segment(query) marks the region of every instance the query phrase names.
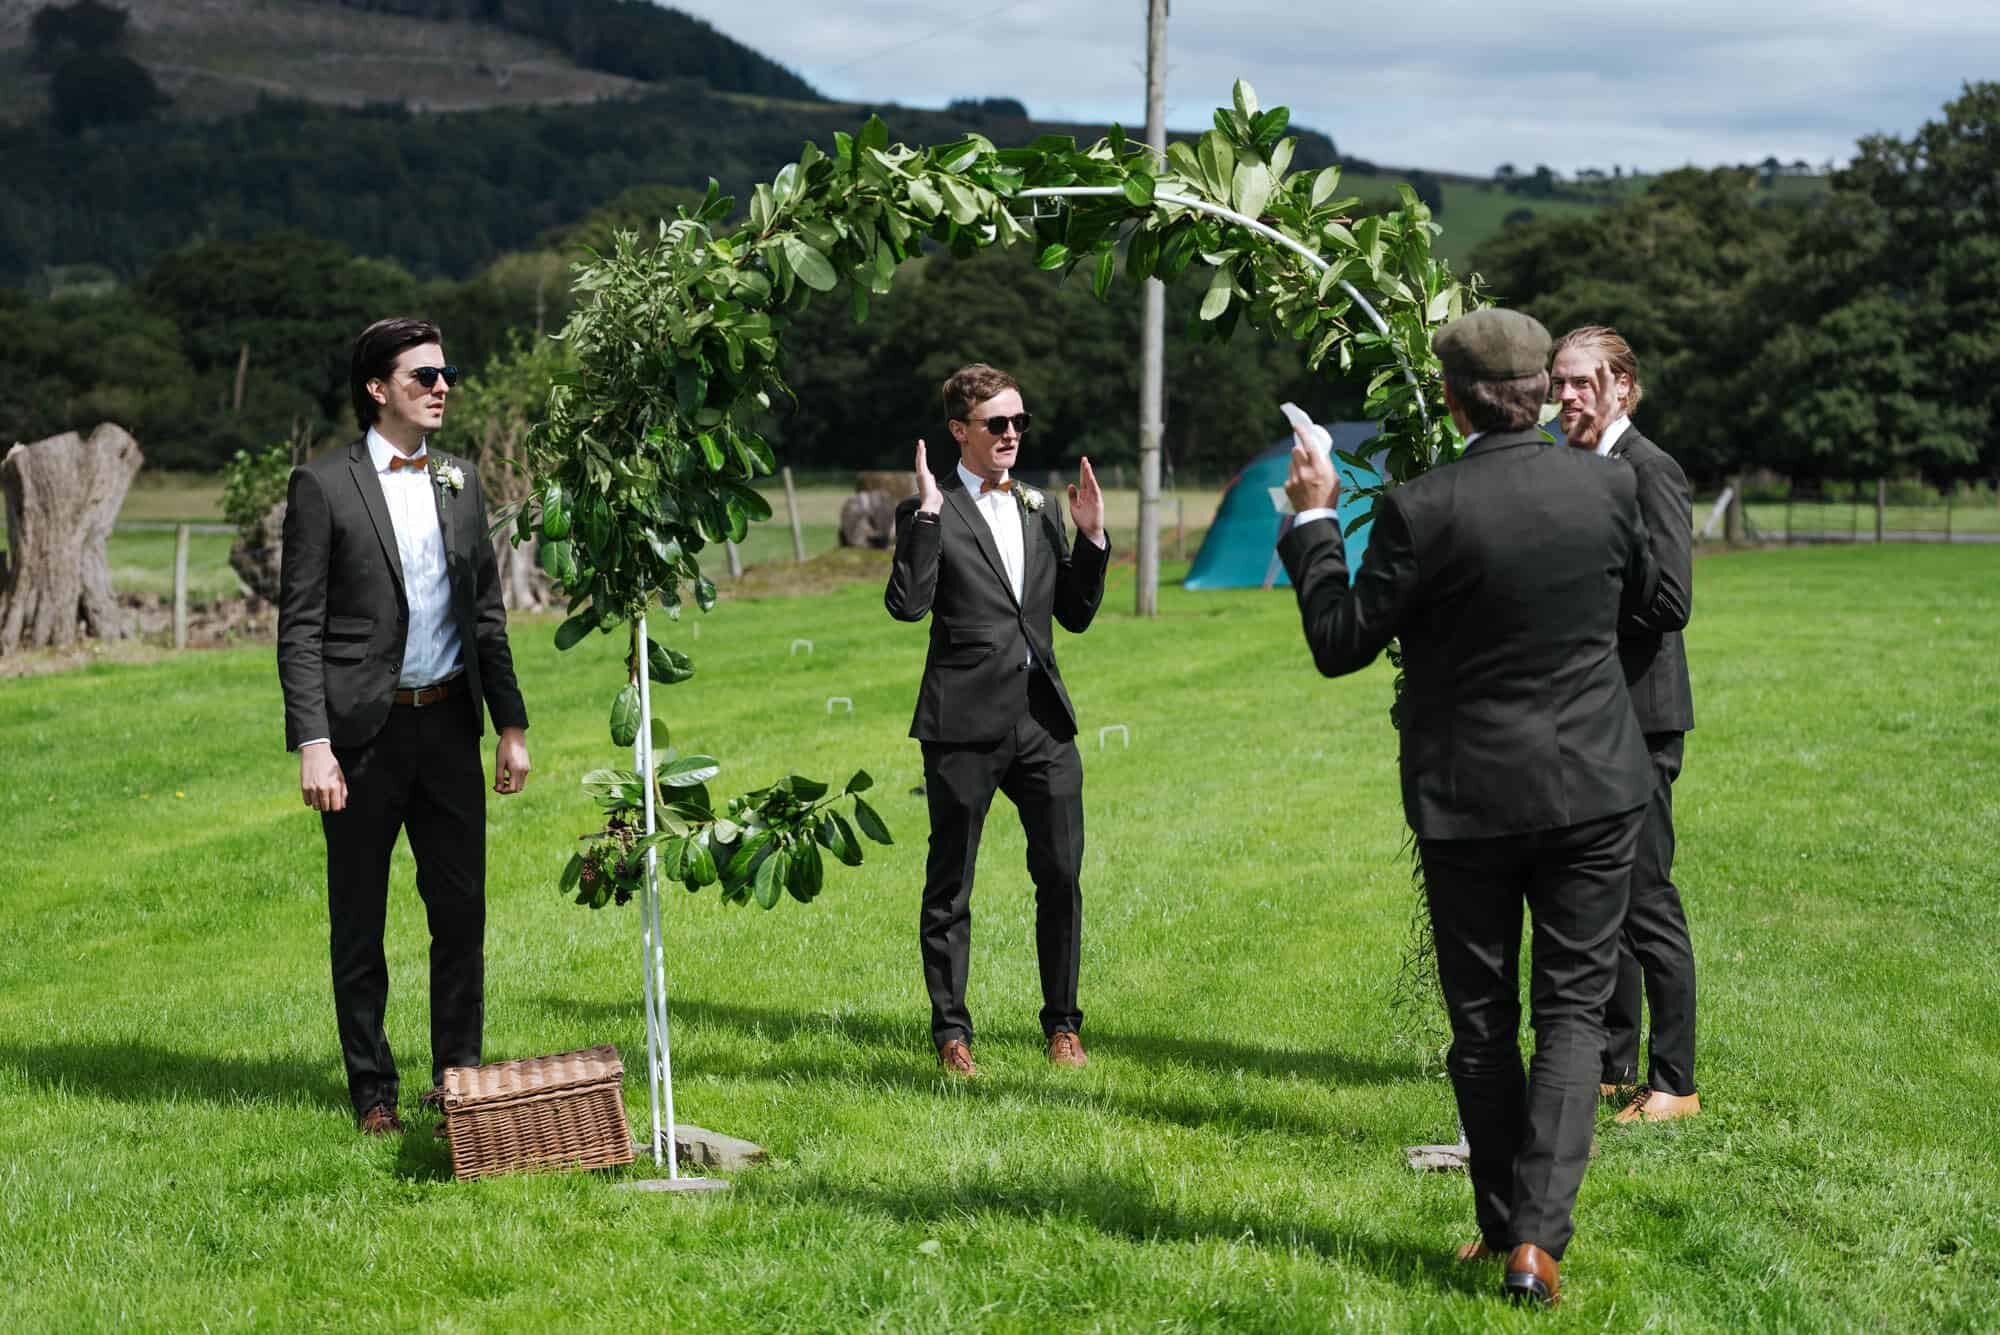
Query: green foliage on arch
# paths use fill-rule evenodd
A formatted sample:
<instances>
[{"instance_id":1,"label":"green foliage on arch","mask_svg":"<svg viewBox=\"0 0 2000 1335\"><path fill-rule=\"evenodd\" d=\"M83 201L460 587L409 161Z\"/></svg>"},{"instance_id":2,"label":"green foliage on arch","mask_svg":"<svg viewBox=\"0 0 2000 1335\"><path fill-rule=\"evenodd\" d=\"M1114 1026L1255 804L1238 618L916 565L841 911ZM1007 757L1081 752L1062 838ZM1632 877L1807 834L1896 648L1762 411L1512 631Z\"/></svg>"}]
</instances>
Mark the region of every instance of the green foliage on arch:
<instances>
[{"instance_id":1,"label":"green foliage on arch","mask_svg":"<svg viewBox=\"0 0 2000 1335\"><path fill-rule=\"evenodd\" d=\"M1163 160L1117 131L1085 149L1060 136L1005 150L980 135L925 150L894 142L879 117L824 152L815 143L752 193L744 218L717 187L651 236L625 232L578 270L577 303L562 333L574 368L558 375L528 449L535 494L515 519L517 538L541 537L543 564L570 596L558 647L623 628L632 636L628 672L673 649L637 642L636 621L654 607L676 621L688 600L707 612L716 595L699 562L706 545L741 537L770 511L752 483L775 468L771 449L753 424L789 395L783 343L793 315L817 297L845 302L857 321L890 286L898 265L933 245L963 256L990 245L1034 247L1041 268L1084 274L1101 298L1120 280L1175 279L1199 264L1209 275L1199 317L1225 338L1242 324L1306 344L1310 369L1365 382L1367 412L1382 423L1390 483L1417 475L1456 451L1430 333L1479 301L1431 252L1430 210L1405 188L1402 210L1353 222L1347 213L1359 200L1339 195L1339 168L1291 173L1286 108L1262 109L1244 82L1196 144L1174 143ZM613 738L631 743L629 684L613 711ZM1080 189L1104 193L1056 200L1025 192ZM1260 229L1205 211L1205 205L1258 221ZM723 875L724 898L746 896Z\"/></svg>"}]
</instances>

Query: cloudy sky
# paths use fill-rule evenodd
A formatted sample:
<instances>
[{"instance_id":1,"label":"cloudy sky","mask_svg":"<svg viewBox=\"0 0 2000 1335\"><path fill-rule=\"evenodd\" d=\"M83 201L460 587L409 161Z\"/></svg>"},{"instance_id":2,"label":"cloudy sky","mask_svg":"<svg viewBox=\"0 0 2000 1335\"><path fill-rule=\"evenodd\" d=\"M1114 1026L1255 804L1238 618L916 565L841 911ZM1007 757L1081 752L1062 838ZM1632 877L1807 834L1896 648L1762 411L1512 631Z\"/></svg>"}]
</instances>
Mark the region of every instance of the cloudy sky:
<instances>
[{"instance_id":1,"label":"cloudy sky","mask_svg":"<svg viewBox=\"0 0 2000 1335\"><path fill-rule=\"evenodd\" d=\"M1422 5L1346 5L1310 0L1170 0L1166 119L1174 129L1204 127L1238 76L1250 79L1264 105L1289 105L1294 123L1328 132L1344 152L1386 164L1485 174L1497 165L1660 169L1762 160L1844 161L1864 133L1909 134L1971 80L2000 79L2000 4L1992 0L1683 0L1674 6L1538 6L1444 0ZM1144 124L1145 0L995 0L981 8L917 0L670 0L789 67L830 98L936 107L955 97L1015 96L1038 118Z\"/></svg>"}]
</instances>

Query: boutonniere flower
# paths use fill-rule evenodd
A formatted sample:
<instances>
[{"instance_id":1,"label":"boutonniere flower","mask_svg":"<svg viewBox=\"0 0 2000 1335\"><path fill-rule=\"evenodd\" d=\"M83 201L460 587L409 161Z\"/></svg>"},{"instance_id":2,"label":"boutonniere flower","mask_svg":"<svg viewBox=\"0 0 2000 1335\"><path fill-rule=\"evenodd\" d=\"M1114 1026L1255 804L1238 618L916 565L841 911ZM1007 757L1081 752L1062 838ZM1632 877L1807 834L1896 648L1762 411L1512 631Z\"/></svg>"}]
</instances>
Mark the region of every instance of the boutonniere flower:
<instances>
[{"instance_id":1,"label":"boutonniere flower","mask_svg":"<svg viewBox=\"0 0 2000 1335\"><path fill-rule=\"evenodd\" d=\"M1014 489L1022 507L1029 513L1039 512L1043 508L1046 499L1044 493L1023 485L1019 485Z\"/></svg>"},{"instance_id":2,"label":"boutonniere flower","mask_svg":"<svg viewBox=\"0 0 2000 1335\"><path fill-rule=\"evenodd\" d=\"M434 459L431 464L431 473L436 484L451 494L456 494L463 490L465 482L464 472L457 464Z\"/></svg>"}]
</instances>

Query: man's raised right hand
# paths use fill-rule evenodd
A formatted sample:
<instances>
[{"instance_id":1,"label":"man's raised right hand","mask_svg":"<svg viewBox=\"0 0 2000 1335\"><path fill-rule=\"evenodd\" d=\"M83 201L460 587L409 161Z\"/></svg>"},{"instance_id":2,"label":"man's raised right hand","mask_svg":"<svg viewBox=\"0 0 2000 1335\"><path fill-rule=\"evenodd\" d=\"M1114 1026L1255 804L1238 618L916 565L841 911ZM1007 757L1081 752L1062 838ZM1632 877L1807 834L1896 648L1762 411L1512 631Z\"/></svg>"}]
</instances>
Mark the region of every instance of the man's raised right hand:
<instances>
[{"instance_id":1,"label":"man's raised right hand","mask_svg":"<svg viewBox=\"0 0 2000 1335\"><path fill-rule=\"evenodd\" d=\"M920 438L916 447L914 466L918 487L919 511L934 516L942 510L942 494L935 478L928 468L925 442Z\"/></svg>"}]
</instances>

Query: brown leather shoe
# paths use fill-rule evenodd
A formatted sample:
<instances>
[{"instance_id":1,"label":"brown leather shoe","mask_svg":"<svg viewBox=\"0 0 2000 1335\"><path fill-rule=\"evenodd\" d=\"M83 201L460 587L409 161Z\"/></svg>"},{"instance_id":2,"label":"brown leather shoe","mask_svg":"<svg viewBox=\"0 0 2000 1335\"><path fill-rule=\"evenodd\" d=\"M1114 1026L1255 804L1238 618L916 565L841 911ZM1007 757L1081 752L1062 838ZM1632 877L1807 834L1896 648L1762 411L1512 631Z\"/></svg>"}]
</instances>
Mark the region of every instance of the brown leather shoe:
<instances>
[{"instance_id":1,"label":"brown leather shoe","mask_svg":"<svg viewBox=\"0 0 2000 1335\"><path fill-rule=\"evenodd\" d=\"M1601 1102L1613 1103L1622 1106L1629 1102L1640 1086L1602 1081L1599 1086L1599 1097Z\"/></svg>"},{"instance_id":2,"label":"brown leather shoe","mask_svg":"<svg viewBox=\"0 0 2000 1335\"><path fill-rule=\"evenodd\" d=\"M373 1136L385 1136L404 1133L404 1126L392 1108L387 1103L377 1103L362 1114L359 1120L359 1128L362 1134Z\"/></svg>"},{"instance_id":3,"label":"brown leather shoe","mask_svg":"<svg viewBox=\"0 0 2000 1335\"><path fill-rule=\"evenodd\" d=\"M1613 1119L1616 1125L1629 1125L1640 1122L1670 1121L1697 1115L1701 1110L1698 1094L1679 1096L1641 1086L1631 1100Z\"/></svg>"},{"instance_id":4,"label":"brown leather shoe","mask_svg":"<svg viewBox=\"0 0 2000 1335\"><path fill-rule=\"evenodd\" d=\"M444 1105L444 1092L442 1086L434 1086L423 1093L419 1100L419 1106L425 1109L442 1112Z\"/></svg>"},{"instance_id":5,"label":"brown leather shoe","mask_svg":"<svg viewBox=\"0 0 2000 1335\"><path fill-rule=\"evenodd\" d=\"M1471 1263L1500 1259L1503 1253L1487 1246L1482 1239L1475 1239L1460 1246L1455 1252L1458 1262Z\"/></svg>"},{"instance_id":6,"label":"brown leather shoe","mask_svg":"<svg viewBox=\"0 0 2000 1335\"><path fill-rule=\"evenodd\" d=\"M1553 1307L1558 1303L1560 1290L1557 1261L1534 1244L1522 1243L1515 1247L1508 1258L1503 1284L1506 1294L1516 1302L1532 1301Z\"/></svg>"},{"instance_id":7,"label":"brown leather shoe","mask_svg":"<svg viewBox=\"0 0 2000 1335\"><path fill-rule=\"evenodd\" d=\"M948 1073L964 1078L976 1077L978 1072L970 1051L969 1044L962 1040L954 1039L945 1041L938 1049L940 1066Z\"/></svg>"},{"instance_id":8,"label":"brown leather shoe","mask_svg":"<svg viewBox=\"0 0 2000 1335\"><path fill-rule=\"evenodd\" d=\"M1047 1052L1048 1059L1052 1065L1073 1069L1081 1069L1087 1066L1087 1058L1077 1034L1072 1031L1059 1031L1050 1036Z\"/></svg>"}]
</instances>

